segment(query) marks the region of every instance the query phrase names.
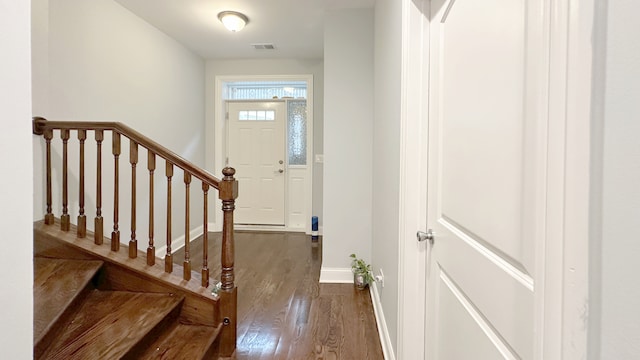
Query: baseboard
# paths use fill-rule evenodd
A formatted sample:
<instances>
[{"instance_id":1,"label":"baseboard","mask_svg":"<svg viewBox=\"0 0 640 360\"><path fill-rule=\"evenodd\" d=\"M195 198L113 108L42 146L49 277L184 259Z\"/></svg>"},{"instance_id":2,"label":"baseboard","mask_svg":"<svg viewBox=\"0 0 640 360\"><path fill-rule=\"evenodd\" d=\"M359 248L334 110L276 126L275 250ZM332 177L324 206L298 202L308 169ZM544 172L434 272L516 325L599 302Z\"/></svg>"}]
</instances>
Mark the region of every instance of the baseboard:
<instances>
[{"instance_id":1,"label":"baseboard","mask_svg":"<svg viewBox=\"0 0 640 360\"><path fill-rule=\"evenodd\" d=\"M172 240L172 254L179 250L183 248L185 244L185 236L183 235ZM203 234L204 227L205 226L201 225L190 231L190 241L198 237ZM164 258L167 248L168 247L165 245L156 249L156 257Z\"/></svg>"},{"instance_id":2,"label":"baseboard","mask_svg":"<svg viewBox=\"0 0 640 360\"><path fill-rule=\"evenodd\" d=\"M321 268L319 283L353 283L353 274L350 268L326 268Z\"/></svg>"},{"instance_id":3,"label":"baseboard","mask_svg":"<svg viewBox=\"0 0 640 360\"><path fill-rule=\"evenodd\" d=\"M379 294L377 286L377 282L373 282L369 287L372 302L377 325L384 358L384 359L389 360L396 360L392 344L388 330Z\"/></svg>"},{"instance_id":4,"label":"baseboard","mask_svg":"<svg viewBox=\"0 0 640 360\"><path fill-rule=\"evenodd\" d=\"M300 228L292 227L288 227L280 225L260 225L238 224L234 224L234 230L247 231L273 232L301 232L301 233L305 232L304 226Z\"/></svg>"}]
</instances>

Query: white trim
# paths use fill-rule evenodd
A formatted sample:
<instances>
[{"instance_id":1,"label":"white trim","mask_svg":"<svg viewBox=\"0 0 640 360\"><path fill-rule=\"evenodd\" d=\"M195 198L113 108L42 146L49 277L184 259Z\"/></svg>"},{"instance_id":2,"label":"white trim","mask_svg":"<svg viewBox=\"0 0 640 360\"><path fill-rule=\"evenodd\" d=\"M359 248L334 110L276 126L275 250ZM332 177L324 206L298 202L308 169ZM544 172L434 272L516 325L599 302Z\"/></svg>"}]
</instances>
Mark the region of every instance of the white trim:
<instances>
[{"instance_id":1,"label":"white trim","mask_svg":"<svg viewBox=\"0 0 640 360\"><path fill-rule=\"evenodd\" d=\"M215 75L215 82L213 112L214 125L209 124L209 118L207 119L206 144L214 144L213 158L206 154L206 161L207 169L212 169L212 174L220 175L225 162L227 132L225 128L225 100L223 96L224 84L228 82L251 81L305 81L307 85L307 106L308 110L307 123L307 161L305 177L305 197L304 201L305 217L305 228L303 229L307 234L311 234L311 224L313 193L314 139L314 89L313 74L304 74L300 75ZM217 227L213 230L221 231L221 225L215 219L222 218L221 209L212 214ZM288 229L289 215L285 210L285 226L283 231L300 231L300 228ZM289 202L287 189L285 196L285 205ZM207 149L207 154L212 150Z\"/></svg>"},{"instance_id":2,"label":"white trim","mask_svg":"<svg viewBox=\"0 0 640 360\"><path fill-rule=\"evenodd\" d=\"M589 232L590 191L591 121L591 99L593 68L593 35L595 0L560 0L551 3L550 16L549 112L548 127L549 138L547 206L546 219L547 231L544 252L544 271L542 282L544 288L542 330L541 358L576 359L587 359L587 330L589 326L589 299L588 282Z\"/></svg>"},{"instance_id":3,"label":"white trim","mask_svg":"<svg viewBox=\"0 0 640 360\"><path fill-rule=\"evenodd\" d=\"M350 268L330 268L322 267L321 269L319 283L353 283L353 274Z\"/></svg>"},{"instance_id":4,"label":"white trim","mask_svg":"<svg viewBox=\"0 0 640 360\"><path fill-rule=\"evenodd\" d=\"M389 360L396 360L395 353L394 355L393 347L386 321L376 282L374 282L369 286L372 303L382 349L384 359Z\"/></svg>"},{"instance_id":5,"label":"white trim","mask_svg":"<svg viewBox=\"0 0 640 360\"><path fill-rule=\"evenodd\" d=\"M423 100L428 98L429 38L429 0L421 0L416 3L412 0L402 0L402 37L400 133L399 210L398 295L396 353L397 359L423 359L425 350L426 298L426 262L427 242L418 243L415 235L417 230L426 230L427 222L427 147L428 103Z\"/></svg>"},{"instance_id":6,"label":"white trim","mask_svg":"<svg viewBox=\"0 0 640 360\"><path fill-rule=\"evenodd\" d=\"M185 244L185 235L182 235L172 240L172 254L179 250L183 248ZM191 240L195 239L203 234L204 227L205 226L201 225L191 230L189 235ZM167 247L165 243L165 245L160 247L156 249L156 257L164 258L166 251ZM211 229L212 224L209 224L209 229Z\"/></svg>"},{"instance_id":7,"label":"white trim","mask_svg":"<svg viewBox=\"0 0 640 360\"><path fill-rule=\"evenodd\" d=\"M587 330L589 326L589 293L588 289L590 221L589 214L592 205L590 201L591 132L593 71L593 43L596 0L566 0L568 9L567 19L568 29L566 54L567 58L566 65L562 67L566 81L566 106L565 111L566 121L564 149L565 162L563 187L564 192L563 225L564 248L561 254L563 259L562 276L563 301L562 332L563 345L561 359L587 359Z\"/></svg>"},{"instance_id":8,"label":"white trim","mask_svg":"<svg viewBox=\"0 0 640 360\"><path fill-rule=\"evenodd\" d=\"M275 232L305 232L305 229L300 227L297 228L287 227L280 225L262 225L240 224L234 224L234 229L244 231L252 231Z\"/></svg>"},{"instance_id":9,"label":"white trim","mask_svg":"<svg viewBox=\"0 0 640 360\"><path fill-rule=\"evenodd\" d=\"M534 329L541 329L534 334L533 341L533 359L556 358L550 354L546 355L544 347L551 343L547 339L549 335L549 324L545 318L550 307L546 303L549 291L546 279L555 277L559 273L554 273L548 262L550 254L547 250L552 247L548 236L548 198L551 194L549 190L549 165L550 137L549 126L550 104L549 91L551 87L550 57L551 47L551 4L544 1L542 5L535 3L528 3L527 12L539 18L539 21L530 21L526 30L527 54L528 62L525 81L529 93L525 107L528 120L532 125L531 133L535 141L535 146L538 150L534 160L529 163L535 177L529 180L535 184L536 193L529 195L534 209L530 215L534 231L530 234L530 239L536 239L534 249L534 270L531 275L533 281L534 301Z\"/></svg>"}]
</instances>

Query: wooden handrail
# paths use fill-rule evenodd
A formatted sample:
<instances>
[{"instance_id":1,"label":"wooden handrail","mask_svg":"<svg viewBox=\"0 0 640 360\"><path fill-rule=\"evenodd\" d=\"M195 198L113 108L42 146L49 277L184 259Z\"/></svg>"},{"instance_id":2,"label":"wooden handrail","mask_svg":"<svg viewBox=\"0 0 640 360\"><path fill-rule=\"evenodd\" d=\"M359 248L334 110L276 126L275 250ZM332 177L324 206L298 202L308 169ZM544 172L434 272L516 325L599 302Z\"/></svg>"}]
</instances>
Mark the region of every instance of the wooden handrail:
<instances>
[{"instance_id":1,"label":"wooden handrail","mask_svg":"<svg viewBox=\"0 0 640 360\"><path fill-rule=\"evenodd\" d=\"M81 177L84 178L84 141L87 130L94 131L97 145L97 160L95 238L95 243L101 245L103 240L102 195L102 165L101 146L104 139L104 131L111 131L113 135L114 175L114 221L111 239L111 247L113 251L119 251L119 171L118 160L121 153L120 137L124 136L130 140L131 188L131 238L129 242L129 258L137 258L136 215L136 168L138 161L138 145L148 150L148 167L150 179L149 247L147 253L147 261L149 265L155 264L155 248L153 236L153 175L155 168L155 156L158 155L166 161L168 182L167 235L167 253L165 257L165 268L167 272L172 271L172 266L166 264L171 258L171 179L174 165L184 171L185 195L185 244L184 279L188 281L191 277L190 250L190 201L189 196L190 184L193 176L200 180L205 198L210 186L218 190L223 212L223 228L221 261L222 269L221 276L222 290L231 291L235 288L234 279L234 248L233 213L238 192L238 184L234 176L235 168L223 168L224 179L220 180L206 171L186 160L159 144L122 123L114 122L80 121L50 121L36 116L33 120L33 134L45 136L47 148L47 211L44 222L51 225L54 221L51 206L51 141L54 129L60 131L63 142L63 212L61 220L62 230L67 231L69 227L67 188L67 144L71 130L77 131L81 144ZM84 179L81 186L80 215L84 215ZM208 257L206 248L203 252L203 275L208 273L207 261ZM207 212L205 199L204 219L204 229L208 229L206 216ZM202 286L208 286L208 279L203 279ZM206 234L203 239L205 247L208 241Z\"/></svg>"},{"instance_id":2,"label":"wooden handrail","mask_svg":"<svg viewBox=\"0 0 640 360\"><path fill-rule=\"evenodd\" d=\"M197 166L156 142L126 125L119 122L78 121L50 121L40 117L34 117L33 133L37 135L43 135L45 130L100 130L113 131L125 136L134 142L168 161L182 169L190 173L195 177L216 189L220 189L220 180L207 171Z\"/></svg>"},{"instance_id":3,"label":"wooden handrail","mask_svg":"<svg viewBox=\"0 0 640 360\"><path fill-rule=\"evenodd\" d=\"M87 137L87 131L94 131L96 143L96 214L94 226L94 241L96 245L103 245L104 220L102 214L102 146L105 131L112 131L112 150L114 169L113 230L111 234L111 251L119 252L120 236L119 211L120 205L120 183L119 160L121 153L121 135L130 140L129 153L129 162L131 166L131 238L129 242L129 258L137 258L138 246L136 216L136 170L139 159L138 146L147 149L147 169L149 178L149 237L146 255L147 266L153 266L156 262L154 231L154 174L156 170L156 155L165 160L167 184L166 247L164 261L165 273L173 272L172 241L172 179L175 166L183 170L185 189L185 256L183 266L183 279L187 281L191 280L190 227L190 185L193 177L200 180L204 203L203 214L203 253L201 273L201 285L205 288L209 287L208 247L208 192L211 187L218 190L218 197L222 203L223 218L221 251L220 256L221 264L219 302L219 321L224 325L220 335L220 356L227 358L235 353L237 333L237 289L234 282L234 232L233 215L238 194L238 182L234 177L235 169L227 167L222 170L224 177L220 180L205 170L193 164L161 145L122 123L114 122L79 121L49 121L43 118L38 117L33 119L33 133L44 137L46 145L46 204L45 225L54 225L54 216L52 208L52 188L51 142L54 130L59 131L63 143L62 186L62 206L61 227L63 231L69 231L70 227L68 192L68 142L71 131L77 131L80 143L79 150L79 194L78 239L86 235L85 194L85 141Z\"/></svg>"}]
</instances>

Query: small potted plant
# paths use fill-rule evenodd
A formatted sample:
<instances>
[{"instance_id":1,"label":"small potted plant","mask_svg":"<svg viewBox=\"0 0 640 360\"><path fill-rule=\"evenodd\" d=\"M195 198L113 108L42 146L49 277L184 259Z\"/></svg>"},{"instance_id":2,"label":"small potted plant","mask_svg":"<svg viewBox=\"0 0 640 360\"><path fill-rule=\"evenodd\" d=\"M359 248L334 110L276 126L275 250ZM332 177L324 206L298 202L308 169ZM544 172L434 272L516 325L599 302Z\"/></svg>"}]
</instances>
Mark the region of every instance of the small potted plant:
<instances>
[{"instance_id":1,"label":"small potted plant","mask_svg":"<svg viewBox=\"0 0 640 360\"><path fill-rule=\"evenodd\" d=\"M351 254L350 256L351 260L352 258L351 269L354 275L354 283L357 289L362 290L368 285L374 281L371 270L371 265L366 263L364 260L357 258L355 254Z\"/></svg>"}]
</instances>

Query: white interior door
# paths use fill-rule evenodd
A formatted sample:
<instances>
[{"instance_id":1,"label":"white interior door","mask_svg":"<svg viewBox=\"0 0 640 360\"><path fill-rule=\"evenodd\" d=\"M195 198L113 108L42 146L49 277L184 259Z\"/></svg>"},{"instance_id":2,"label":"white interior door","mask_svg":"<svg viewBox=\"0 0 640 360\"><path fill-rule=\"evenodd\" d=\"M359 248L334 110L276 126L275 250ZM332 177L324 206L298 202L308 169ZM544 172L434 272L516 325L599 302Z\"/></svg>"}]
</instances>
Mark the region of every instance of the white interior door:
<instances>
[{"instance_id":1,"label":"white interior door","mask_svg":"<svg viewBox=\"0 0 640 360\"><path fill-rule=\"evenodd\" d=\"M428 191L428 225L436 234L428 253L426 350L427 358L436 360L491 359L534 359L542 333L536 327L542 308L540 290L536 281L544 270L539 244L544 242L544 213L546 144L544 107L546 100L538 96L544 88L545 74L537 69L542 41L540 1L506 0L432 0L430 21L430 87Z\"/></svg>"},{"instance_id":2,"label":"white interior door","mask_svg":"<svg viewBox=\"0 0 640 360\"><path fill-rule=\"evenodd\" d=\"M285 225L285 128L286 109L283 101L237 102L228 102L229 125L228 164L237 170L236 177L239 183L239 194L234 215L235 223L240 224L263 225Z\"/></svg>"}]
</instances>

